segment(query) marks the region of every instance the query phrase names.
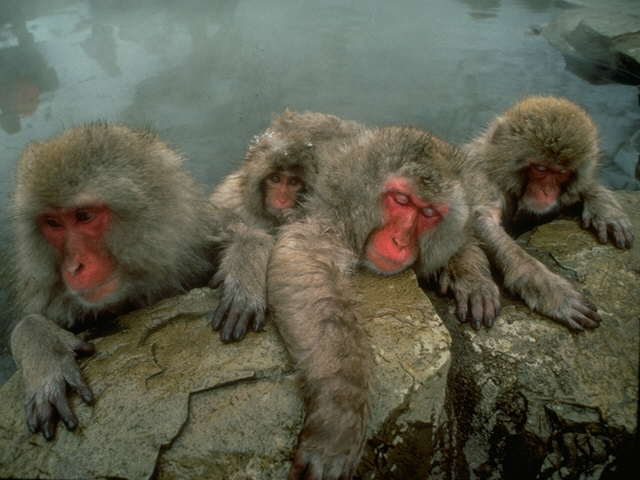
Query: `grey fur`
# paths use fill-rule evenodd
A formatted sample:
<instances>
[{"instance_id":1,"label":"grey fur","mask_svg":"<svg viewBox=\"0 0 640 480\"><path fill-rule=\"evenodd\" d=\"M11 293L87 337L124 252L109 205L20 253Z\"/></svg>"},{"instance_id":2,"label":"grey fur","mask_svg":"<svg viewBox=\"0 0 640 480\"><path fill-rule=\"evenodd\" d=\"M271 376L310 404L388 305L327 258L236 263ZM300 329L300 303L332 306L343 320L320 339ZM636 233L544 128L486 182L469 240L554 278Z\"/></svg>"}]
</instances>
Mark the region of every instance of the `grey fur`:
<instances>
[{"instance_id":1,"label":"grey fur","mask_svg":"<svg viewBox=\"0 0 640 480\"><path fill-rule=\"evenodd\" d=\"M610 191L597 183L595 177L599 151L596 126L584 110L566 99L551 97L536 96L523 99L495 119L484 133L465 146L478 172L483 171L490 183L475 189L478 199L476 233L484 242L491 257L503 274L506 287L520 295L529 307L542 313L577 331L598 326L600 320L593 305L565 279L549 271L545 266L525 253L504 231L502 224L515 222L528 208L522 200L527 185L524 172L531 159L572 171L573 175L561 192L556 206L550 214L556 214L573 205L582 204L582 226L595 229L599 240L605 244L609 238L619 248L631 248L633 238L630 221Z\"/></svg>"},{"instance_id":2,"label":"grey fur","mask_svg":"<svg viewBox=\"0 0 640 480\"><path fill-rule=\"evenodd\" d=\"M118 313L135 306L144 306L197 285L205 284L212 274L211 243L213 236L212 207L183 166L183 158L151 132L102 123L94 123L70 129L48 141L28 145L18 162L15 194L12 205L15 240L15 288L18 307L23 315L11 333L11 349L25 379L27 420L32 432L40 430L50 439L55 431L56 409L69 428L74 427L77 421L68 407L66 396L67 385L81 392L85 400L90 399L90 392L82 380L74 357L80 352L90 352L92 346L81 341L65 329L97 317L104 312ZM101 303L91 305L67 290L59 274L60 256L39 232L35 219L48 207L68 208L86 205L108 205L113 214L113 221L105 237L106 248L117 263L117 274L120 284L119 292Z\"/></svg>"},{"instance_id":3,"label":"grey fur","mask_svg":"<svg viewBox=\"0 0 640 480\"><path fill-rule=\"evenodd\" d=\"M210 199L217 208L220 216L218 223L223 226L222 241L223 245L219 270L213 280L212 286L222 286L221 302L211 316L211 322L214 329L220 329L222 341L238 341L245 336L249 324L255 332L263 328L266 314L266 268L273 244L273 236L279 226L296 218L298 207L288 210L276 215L266 207L264 182L270 174L283 170L296 175L304 181L304 187L299 196L299 204L313 187L316 170L315 162L316 152L324 145L353 135L361 128L358 124L330 115L312 112L299 113L288 110L274 117L269 127L253 141L249 148L244 162L238 170L230 175L215 189Z\"/></svg>"},{"instance_id":4,"label":"grey fur","mask_svg":"<svg viewBox=\"0 0 640 480\"><path fill-rule=\"evenodd\" d=\"M357 468L364 444L369 408L368 401L372 359L371 348L357 320L354 308L358 300L352 284L353 273L359 267L371 266L365 259L364 253L371 232L382 225L382 213L379 207L383 184L390 176L403 176L411 182L417 195L430 202L449 205L449 212L435 229L424 234L420 243L420 254L414 267L421 275L433 275L448 265L451 256L468 248L472 254L485 257L470 238L470 209L465 196L461 170L465 164L463 155L457 149L425 132L411 128L364 129L356 136L324 145L317 150L317 173L314 186L303 207L306 217L282 227L273 249L268 268L268 298L277 326L301 375L306 415L289 478L339 479L351 477ZM493 302L498 291L489 289L487 302Z\"/></svg>"}]
</instances>

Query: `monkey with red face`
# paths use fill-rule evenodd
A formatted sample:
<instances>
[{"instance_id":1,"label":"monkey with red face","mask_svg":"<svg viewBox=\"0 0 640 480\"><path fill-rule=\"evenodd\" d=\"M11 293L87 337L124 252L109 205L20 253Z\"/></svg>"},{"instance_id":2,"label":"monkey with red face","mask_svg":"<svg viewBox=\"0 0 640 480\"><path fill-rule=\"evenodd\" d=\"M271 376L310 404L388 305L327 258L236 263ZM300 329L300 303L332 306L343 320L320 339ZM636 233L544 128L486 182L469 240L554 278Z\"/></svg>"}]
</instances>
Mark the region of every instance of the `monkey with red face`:
<instances>
[{"instance_id":1,"label":"monkey with red face","mask_svg":"<svg viewBox=\"0 0 640 480\"><path fill-rule=\"evenodd\" d=\"M524 252L504 231L503 224L508 228L527 222L537 223L548 220L573 205L582 206L582 223L585 228L593 228L600 242L612 241L618 248L631 248L633 238L630 221L611 192L596 181L595 172L599 152L596 126L583 109L566 99L551 97L536 96L523 99L495 119L483 134L466 146L472 162L487 175L488 182L475 189L489 193L482 208L478 209L477 235L482 239L495 263L505 276L505 286L520 295L530 307L575 330L598 327L599 319L594 306L565 279L551 272Z\"/></svg>"},{"instance_id":2,"label":"monkey with red face","mask_svg":"<svg viewBox=\"0 0 640 480\"><path fill-rule=\"evenodd\" d=\"M237 341L244 337L249 326L255 331L263 329L266 312L266 269L276 229L281 225L295 218L303 198L312 188L315 171L315 152L319 145L339 141L355 134L361 128L358 124L330 115L312 112L300 113L288 110L274 117L269 127L250 144L243 166L223 180L210 197L211 201L218 209L219 224L224 225L220 267L212 282L212 286L220 286L222 294L218 307L211 315L211 324L225 342Z\"/></svg>"},{"instance_id":3,"label":"monkey with red face","mask_svg":"<svg viewBox=\"0 0 640 480\"><path fill-rule=\"evenodd\" d=\"M144 306L197 285L205 285L213 272L211 242L215 232L211 206L183 167L183 159L153 133L122 126L96 123L70 129L54 139L27 146L18 163L16 185L12 206L15 242L15 287L17 303L22 313L11 333L11 350L24 378L27 425L33 433L41 431L47 440L53 438L59 417L70 430L79 423L68 402L67 389L76 390L85 402L92 402L92 392L83 379L75 358L78 354L94 352L93 345L78 338L67 329L136 307Z\"/></svg>"},{"instance_id":4,"label":"monkey with red face","mask_svg":"<svg viewBox=\"0 0 640 480\"><path fill-rule=\"evenodd\" d=\"M301 373L302 389L306 412L289 478L348 479L355 473L364 446L369 407L368 396L372 360L370 346L358 322L354 308L357 296L352 283L353 272L361 266L383 275L392 275L412 267L421 275L434 275L460 252L484 258L470 235L470 207L465 195L464 176L460 170L465 158L458 149L418 129L390 127L375 129L363 128L360 133L344 141L320 145L315 153L318 172L314 179L314 187L303 205L304 217L281 227L270 258L268 272L268 301L276 323L290 354ZM472 291L480 320L485 316L484 308L495 311L498 295L485 259L485 268L477 268L478 262L469 262L470 267L456 279L490 287Z\"/></svg>"}]
</instances>

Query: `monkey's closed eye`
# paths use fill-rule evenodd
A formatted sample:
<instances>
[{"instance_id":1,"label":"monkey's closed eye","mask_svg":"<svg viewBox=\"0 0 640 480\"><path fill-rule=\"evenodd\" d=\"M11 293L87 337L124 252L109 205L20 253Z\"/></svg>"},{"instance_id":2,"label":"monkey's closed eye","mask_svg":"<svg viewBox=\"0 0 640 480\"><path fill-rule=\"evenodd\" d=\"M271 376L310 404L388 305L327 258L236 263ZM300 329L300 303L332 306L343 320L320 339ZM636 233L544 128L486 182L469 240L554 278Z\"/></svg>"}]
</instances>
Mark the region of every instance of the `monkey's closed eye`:
<instances>
[{"instance_id":1,"label":"monkey's closed eye","mask_svg":"<svg viewBox=\"0 0 640 480\"><path fill-rule=\"evenodd\" d=\"M535 164L531 166L535 169L540 172L546 172L548 170L546 166L540 165Z\"/></svg>"},{"instance_id":2,"label":"monkey's closed eye","mask_svg":"<svg viewBox=\"0 0 640 480\"><path fill-rule=\"evenodd\" d=\"M422 214L426 217L430 218L436 215L436 211L433 208L427 207L422 210Z\"/></svg>"},{"instance_id":3,"label":"monkey's closed eye","mask_svg":"<svg viewBox=\"0 0 640 480\"><path fill-rule=\"evenodd\" d=\"M88 223L92 221L95 217L94 213L87 210L77 210L76 213L76 220L79 222L84 223Z\"/></svg>"},{"instance_id":4,"label":"monkey's closed eye","mask_svg":"<svg viewBox=\"0 0 640 480\"><path fill-rule=\"evenodd\" d=\"M394 201L398 204L401 205L406 205L410 203L410 200L408 196L400 193L395 193L393 196Z\"/></svg>"},{"instance_id":5,"label":"monkey's closed eye","mask_svg":"<svg viewBox=\"0 0 640 480\"><path fill-rule=\"evenodd\" d=\"M48 226L52 228L62 228L62 224L61 224L56 220L52 218L46 218L44 221L44 223Z\"/></svg>"}]
</instances>

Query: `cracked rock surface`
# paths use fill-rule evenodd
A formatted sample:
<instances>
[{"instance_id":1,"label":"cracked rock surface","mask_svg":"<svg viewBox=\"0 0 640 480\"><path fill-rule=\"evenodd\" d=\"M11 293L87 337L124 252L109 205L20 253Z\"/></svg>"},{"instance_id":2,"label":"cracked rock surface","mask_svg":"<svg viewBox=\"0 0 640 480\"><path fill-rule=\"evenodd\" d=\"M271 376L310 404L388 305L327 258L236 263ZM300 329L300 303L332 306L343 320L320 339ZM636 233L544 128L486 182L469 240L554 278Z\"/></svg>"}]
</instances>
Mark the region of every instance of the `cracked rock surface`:
<instances>
[{"instance_id":1,"label":"cracked rock surface","mask_svg":"<svg viewBox=\"0 0 640 480\"><path fill-rule=\"evenodd\" d=\"M429 479L483 480L514 479L635 479L639 466L637 436L640 327L640 194L617 192L617 196L633 222L636 238L633 249L624 251L598 243L594 235L581 229L576 219L556 220L522 236L519 241L523 247L553 270L577 283L597 305L603 321L601 326L593 331L575 334L545 318L532 313L520 302L503 298L503 311L490 331L475 332L458 324L448 303L434 297L433 302L452 334L452 364L449 376L446 408L448 419L438 433Z\"/></svg>"},{"instance_id":2,"label":"cracked rock surface","mask_svg":"<svg viewBox=\"0 0 640 480\"><path fill-rule=\"evenodd\" d=\"M269 324L265 333L251 334L240 343L224 345L206 324L205 315L216 305L217 293L208 289L198 289L119 319L119 326L109 334L95 339L97 354L81 362L83 374L97 397L93 407L86 406L74 395L71 404L81 423L76 432L68 432L59 425L55 440L47 443L41 436L28 434L23 409L23 391L20 375L14 375L0 390L0 478L143 478L285 479L303 413L292 367L274 326ZM376 352L369 442L359 475L368 478L394 478L392 471L401 479L425 469L431 454L431 435L443 413L446 380L450 362L450 336L428 299L418 287L414 275L409 273L388 280L365 274L357 278L362 297L359 314ZM424 461L414 461L418 454Z\"/></svg>"}]
</instances>

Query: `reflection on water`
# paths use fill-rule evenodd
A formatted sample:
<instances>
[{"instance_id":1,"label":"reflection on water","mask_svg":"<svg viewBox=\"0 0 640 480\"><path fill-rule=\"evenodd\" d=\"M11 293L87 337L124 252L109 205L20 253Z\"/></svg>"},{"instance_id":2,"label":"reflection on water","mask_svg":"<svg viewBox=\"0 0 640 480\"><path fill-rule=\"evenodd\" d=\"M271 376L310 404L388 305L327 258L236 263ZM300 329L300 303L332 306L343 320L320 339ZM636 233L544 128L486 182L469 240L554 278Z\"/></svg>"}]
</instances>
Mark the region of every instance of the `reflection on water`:
<instances>
[{"instance_id":1,"label":"reflection on water","mask_svg":"<svg viewBox=\"0 0 640 480\"><path fill-rule=\"evenodd\" d=\"M357 1L241 0L144 1L60 0L6 0L0 3L0 139L4 152L0 162L0 199L12 189L11 178L17 156L27 142L54 134L66 127L98 118L153 127L191 158L190 168L203 183L214 184L242 158L249 139L269 122L271 114L287 107L322 111L373 124L410 124L423 127L451 141L463 142L479 131L493 116L527 93L561 94L586 107L600 126L605 158L604 179L616 188L639 188L634 178L637 154L630 139L640 128L637 87L612 82L589 84L587 72L568 70L564 56L536 32L563 11L558 0L408 0L399 4L382 0Z\"/></svg>"}]
</instances>

